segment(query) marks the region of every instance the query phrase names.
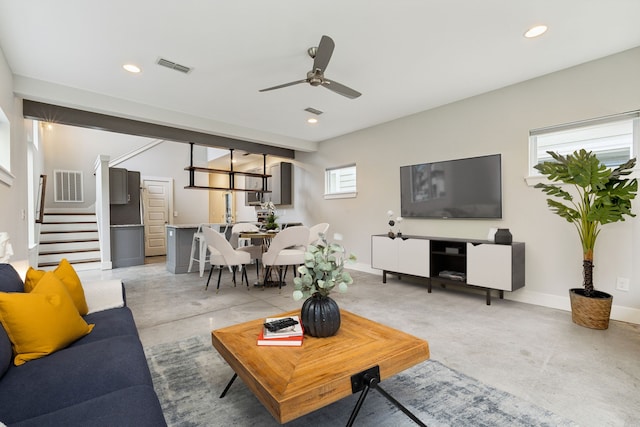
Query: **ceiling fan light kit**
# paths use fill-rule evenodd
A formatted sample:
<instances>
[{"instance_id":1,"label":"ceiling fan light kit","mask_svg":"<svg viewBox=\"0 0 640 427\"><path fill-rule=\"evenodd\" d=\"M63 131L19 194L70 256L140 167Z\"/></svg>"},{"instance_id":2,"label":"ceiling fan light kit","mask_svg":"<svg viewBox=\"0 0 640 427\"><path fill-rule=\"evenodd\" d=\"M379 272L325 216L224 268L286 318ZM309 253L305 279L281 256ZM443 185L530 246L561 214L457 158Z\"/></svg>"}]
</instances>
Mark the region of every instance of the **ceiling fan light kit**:
<instances>
[{"instance_id":1,"label":"ceiling fan light kit","mask_svg":"<svg viewBox=\"0 0 640 427\"><path fill-rule=\"evenodd\" d=\"M309 48L307 52L310 57L314 59L313 68L307 74L306 79L299 80L259 90L259 92L264 92L304 83L308 83L312 86L321 86L348 98L353 99L359 97L361 93L340 83L328 79L324 77L324 73L332 55L335 45L334 41L328 36L323 35L318 46Z\"/></svg>"}]
</instances>

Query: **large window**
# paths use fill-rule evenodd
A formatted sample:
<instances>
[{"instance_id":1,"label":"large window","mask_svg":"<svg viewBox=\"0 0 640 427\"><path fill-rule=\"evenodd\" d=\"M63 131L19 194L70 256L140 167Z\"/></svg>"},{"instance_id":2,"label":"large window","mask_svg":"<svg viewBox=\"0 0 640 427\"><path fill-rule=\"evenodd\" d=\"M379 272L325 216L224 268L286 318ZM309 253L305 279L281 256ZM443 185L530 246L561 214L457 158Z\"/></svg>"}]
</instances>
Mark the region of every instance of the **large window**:
<instances>
[{"instance_id":1,"label":"large window","mask_svg":"<svg viewBox=\"0 0 640 427\"><path fill-rule=\"evenodd\" d=\"M541 175L534 167L536 164L553 159L546 151L553 151L565 155L580 149L594 152L603 163L609 167L615 167L635 156L638 150L640 135L640 111L628 113L591 120L539 129L530 131L530 176Z\"/></svg>"},{"instance_id":2,"label":"large window","mask_svg":"<svg viewBox=\"0 0 640 427\"><path fill-rule=\"evenodd\" d=\"M325 174L325 198L342 198L355 197L357 188L356 185L356 165L354 164L333 168L326 169Z\"/></svg>"}]
</instances>

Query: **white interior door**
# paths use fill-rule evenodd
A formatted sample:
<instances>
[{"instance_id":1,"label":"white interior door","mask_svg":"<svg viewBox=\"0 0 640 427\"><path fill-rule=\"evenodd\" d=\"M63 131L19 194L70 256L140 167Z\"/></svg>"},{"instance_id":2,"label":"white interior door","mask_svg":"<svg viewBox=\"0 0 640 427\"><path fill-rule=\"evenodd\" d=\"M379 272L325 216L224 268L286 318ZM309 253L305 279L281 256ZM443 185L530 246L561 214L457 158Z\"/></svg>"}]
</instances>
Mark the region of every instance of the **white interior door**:
<instances>
[{"instance_id":1,"label":"white interior door","mask_svg":"<svg viewBox=\"0 0 640 427\"><path fill-rule=\"evenodd\" d=\"M165 179L159 178L142 178L142 190L145 250L145 256L149 256L166 255L167 247L165 225L170 223L170 215L172 208L173 181L170 177Z\"/></svg>"}]
</instances>

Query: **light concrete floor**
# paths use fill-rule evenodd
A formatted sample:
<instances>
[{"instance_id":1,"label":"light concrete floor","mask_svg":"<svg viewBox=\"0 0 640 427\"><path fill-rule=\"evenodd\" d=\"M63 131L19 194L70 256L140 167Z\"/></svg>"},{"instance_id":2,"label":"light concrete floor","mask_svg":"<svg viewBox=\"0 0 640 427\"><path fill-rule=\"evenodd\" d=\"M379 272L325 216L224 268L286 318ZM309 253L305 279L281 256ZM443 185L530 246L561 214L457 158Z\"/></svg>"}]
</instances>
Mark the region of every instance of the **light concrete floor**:
<instances>
[{"instance_id":1,"label":"light concrete floor","mask_svg":"<svg viewBox=\"0 0 640 427\"><path fill-rule=\"evenodd\" d=\"M608 331L596 331L574 325L568 312L494 298L491 306L485 305L484 295L463 290L434 288L433 293L427 293L425 284L390 277L387 284L382 284L381 276L353 271L354 283L345 294L331 294L342 308L423 338L429 342L431 358L494 387L511 393L585 426L640 426L640 325L611 321ZM197 335L206 335L213 329L301 307L301 302L291 299L292 287L290 283L280 293L277 288L262 289L252 287L256 277L255 267L249 268L250 290L239 284L234 289L228 270L223 273L220 293L215 292L216 272L208 291L204 290L207 273L202 279L197 272L175 275L166 270L163 257L149 258L146 265L103 271L78 272L83 281L118 278L125 282L128 305L133 312L143 345L148 347Z\"/></svg>"}]
</instances>

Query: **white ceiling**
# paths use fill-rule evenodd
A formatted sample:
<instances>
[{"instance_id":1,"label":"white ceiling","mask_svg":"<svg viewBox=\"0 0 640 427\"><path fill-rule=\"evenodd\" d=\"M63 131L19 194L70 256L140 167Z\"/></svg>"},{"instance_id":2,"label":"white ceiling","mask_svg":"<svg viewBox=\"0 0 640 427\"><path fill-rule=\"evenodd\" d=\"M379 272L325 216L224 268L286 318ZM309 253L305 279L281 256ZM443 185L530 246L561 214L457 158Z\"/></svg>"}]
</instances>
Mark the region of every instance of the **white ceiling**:
<instances>
[{"instance_id":1,"label":"white ceiling","mask_svg":"<svg viewBox=\"0 0 640 427\"><path fill-rule=\"evenodd\" d=\"M0 0L0 45L13 72L17 93L27 98L91 109L101 98L100 111L131 116L131 105L139 106L139 118L179 122L213 132L294 148L308 149L320 141L559 70L640 45L640 0L352 0L348 1L264 0L224 1L180 0L119 0L99 1ZM325 76L362 92L362 97L352 100L322 88L303 84L260 94L259 89L304 78L313 63L305 50L317 45L323 33L333 38L336 46ZM161 57L194 68L187 76L154 64ZM550 31L536 39L524 39L523 33L530 25L547 24ZM317 125L307 125L306 106L325 111ZM135 63L143 69L138 76L122 70L124 63Z\"/></svg>"}]
</instances>

